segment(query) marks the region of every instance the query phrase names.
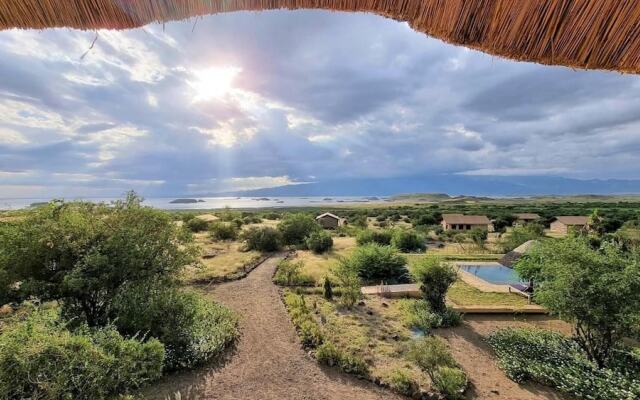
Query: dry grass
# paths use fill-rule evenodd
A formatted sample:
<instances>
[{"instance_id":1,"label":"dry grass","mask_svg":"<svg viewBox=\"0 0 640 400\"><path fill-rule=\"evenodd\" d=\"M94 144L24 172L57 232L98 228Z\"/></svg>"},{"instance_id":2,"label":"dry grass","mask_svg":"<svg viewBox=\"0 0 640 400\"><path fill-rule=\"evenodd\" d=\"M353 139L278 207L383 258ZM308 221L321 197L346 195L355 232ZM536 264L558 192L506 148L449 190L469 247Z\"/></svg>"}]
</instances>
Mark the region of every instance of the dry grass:
<instances>
[{"instance_id":1,"label":"dry grass","mask_svg":"<svg viewBox=\"0 0 640 400\"><path fill-rule=\"evenodd\" d=\"M305 250L297 251L293 261L302 261L304 265L301 271L302 274L310 276L319 284L325 276L330 275L330 271L333 266L337 265L341 257L348 257L356 246L355 238L351 237L333 237L334 244L333 249L329 252L322 254L316 254L311 251Z\"/></svg>"},{"instance_id":2,"label":"dry grass","mask_svg":"<svg viewBox=\"0 0 640 400\"><path fill-rule=\"evenodd\" d=\"M581 68L613 70L640 73L640 1L591 0L556 0L534 1L492 0L346 0L340 1L318 0L237 0L215 1L189 0L169 0L158 2L143 0L117 1L107 0L16 0L4 3L0 10L0 29L68 27L83 29L123 29L139 27L152 22L178 20L210 14L242 10L291 9L325 9L338 11L369 12L407 22L414 29L451 43L463 45L503 57Z\"/></svg>"},{"instance_id":3,"label":"dry grass","mask_svg":"<svg viewBox=\"0 0 640 400\"><path fill-rule=\"evenodd\" d=\"M201 247L203 255L212 254L216 255L211 258L201 258L201 267L197 268L187 268L184 273L184 280L187 282L204 281L214 279L233 274L243 269L244 266L256 260L260 257L260 253L255 251L242 252L242 243L236 241L230 242L212 242L208 237L208 233L199 233L194 235L196 243Z\"/></svg>"},{"instance_id":4,"label":"dry grass","mask_svg":"<svg viewBox=\"0 0 640 400\"><path fill-rule=\"evenodd\" d=\"M397 300L383 299L376 297L366 297L364 306L356 306L351 310L346 310L337 306L335 302L330 302L318 295L309 295L306 302L316 309L318 319L326 338L340 349L361 356L369 365L372 378L388 384L391 373L395 370L401 370L409 374L425 390L429 388L429 380L415 365L405 359L406 349L412 338L412 333L402 322L402 317Z\"/></svg>"},{"instance_id":5,"label":"dry grass","mask_svg":"<svg viewBox=\"0 0 640 400\"><path fill-rule=\"evenodd\" d=\"M515 307L527 305L527 299L519 295L511 293L505 293L483 292L459 279L450 289L447 294L447 300L461 306L470 306L474 305L489 306L511 306Z\"/></svg>"}]
</instances>

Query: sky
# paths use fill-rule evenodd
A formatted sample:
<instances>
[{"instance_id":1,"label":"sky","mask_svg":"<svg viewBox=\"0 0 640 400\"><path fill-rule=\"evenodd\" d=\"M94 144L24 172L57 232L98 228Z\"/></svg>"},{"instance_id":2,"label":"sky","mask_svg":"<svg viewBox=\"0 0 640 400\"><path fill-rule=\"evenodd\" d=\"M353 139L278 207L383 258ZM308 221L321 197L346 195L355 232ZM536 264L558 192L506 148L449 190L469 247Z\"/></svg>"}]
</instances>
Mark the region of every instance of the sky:
<instances>
[{"instance_id":1,"label":"sky","mask_svg":"<svg viewBox=\"0 0 640 400\"><path fill-rule=\"evenodd\" d=\"M368 14L352 14L317 11L268 11L231 13L125 31L84 32L65 29L0 32L0 198L119 196L130 188L148 196L197 195L327 180L446 174L481 175L548 175L587 179L640 179L640 77L609 72L585 71L506 60L442 42L412 30L407 24Z\"/></svg>"}]
</instances>

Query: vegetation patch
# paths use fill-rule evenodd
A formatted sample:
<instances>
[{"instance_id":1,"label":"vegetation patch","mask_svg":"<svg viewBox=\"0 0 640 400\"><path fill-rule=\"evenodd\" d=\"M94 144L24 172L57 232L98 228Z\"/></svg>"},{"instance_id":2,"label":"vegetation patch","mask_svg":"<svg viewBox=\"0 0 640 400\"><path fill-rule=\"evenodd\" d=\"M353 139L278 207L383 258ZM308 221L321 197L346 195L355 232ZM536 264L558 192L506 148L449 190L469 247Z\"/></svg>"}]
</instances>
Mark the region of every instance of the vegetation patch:
<instances>
[{"instance_id":1,"label":"vegetation patch","mask_svg":"<svg viewBox=\"0 0 640 400\"><path fill-rule=\"evenodd\" d=\"M455 305L464 306L478 305L495 306L505 306L517 308L528 305L527 299L523 296L512 293L483 292L459 279L451 287L447 293L447 300Z\"/></svg>"},{"instance_id":2,"label":"vegetation patch","mask_svg":"<svg viewBox=\"0 0 640 400\"><path fill-rule=\"evenodd\" d=\"M598 400L620 399L625 400L640 398L640 355L621 348L614 353L614 359L609 368L599 368L596 363L589 361L586 354L576 342L558 333L532 329L505 329L491 335L487 340L498 356L500 364L510 378L517 382L532 381L551 386L563 392L579 398Z\"/></svg>"}]
</instances>

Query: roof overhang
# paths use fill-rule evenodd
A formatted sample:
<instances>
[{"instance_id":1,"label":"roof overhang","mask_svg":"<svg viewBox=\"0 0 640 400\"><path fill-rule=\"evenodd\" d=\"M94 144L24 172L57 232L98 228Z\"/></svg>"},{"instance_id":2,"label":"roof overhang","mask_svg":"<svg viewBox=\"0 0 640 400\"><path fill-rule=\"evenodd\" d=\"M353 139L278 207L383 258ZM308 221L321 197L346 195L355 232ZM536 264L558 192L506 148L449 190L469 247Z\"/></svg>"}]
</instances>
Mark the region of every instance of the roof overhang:
<instances>
[{"instance_id":1,"label":"roof overhang","mask_svg":"<svg viewBox=\"0 0 640 400\"><path fill-rule=\"evenodd\" d=\"M407 22L416 30L451 43L462 45L506 58L587 69L602 69L633 73L640 73L640 1L634 0L410 0L398 1L376 0L3 0L0 6L0 29L25 28L41 29L59 27L67 27L87 30L108 29L129 29L156 22L160 23L211 14L243 10L294 9L322 9L339 11L368 12Z\"/></svg>"}]
</instances>

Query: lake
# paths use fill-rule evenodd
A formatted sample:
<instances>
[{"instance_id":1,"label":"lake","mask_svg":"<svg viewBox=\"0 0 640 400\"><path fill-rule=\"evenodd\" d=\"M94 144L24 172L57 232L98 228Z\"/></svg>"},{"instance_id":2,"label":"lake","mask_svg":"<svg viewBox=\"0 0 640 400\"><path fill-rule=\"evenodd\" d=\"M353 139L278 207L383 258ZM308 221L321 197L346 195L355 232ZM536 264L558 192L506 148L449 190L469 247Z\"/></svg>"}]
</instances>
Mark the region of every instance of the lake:
<instances>
[{"instance_id":1,"label":"lake","mask_svg":"<svg viewBox=\"0 0 640 400\"><path fill-rule=\"evenodd\" d=\"M293 197L284 197L184 197L203 201L195 203L170 203L179 197L161 198L146 198L143 204L149 206L160 209L175 210L220 209L227 207L242 209L294 207L304 207L342 205L373 204L385 202L387 198L379 197L339 196L331 197L327 196ZM50 199L34 198L23 199L0 199L0 210L13 210L26 208L35 203L46 202ZM76 198L67 200L84 200L96 202L111 202L119 198Z\"/></svg>"}]
</instances>

